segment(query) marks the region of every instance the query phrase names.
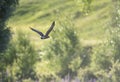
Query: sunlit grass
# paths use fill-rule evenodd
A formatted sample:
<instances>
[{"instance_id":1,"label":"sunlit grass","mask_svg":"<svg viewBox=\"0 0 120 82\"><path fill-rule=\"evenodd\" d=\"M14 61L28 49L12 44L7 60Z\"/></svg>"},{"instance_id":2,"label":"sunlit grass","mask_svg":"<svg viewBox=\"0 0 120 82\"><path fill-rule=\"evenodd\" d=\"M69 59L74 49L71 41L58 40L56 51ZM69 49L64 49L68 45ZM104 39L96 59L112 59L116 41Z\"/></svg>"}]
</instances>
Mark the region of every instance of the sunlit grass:
<instances>
[{"instance_id":1,"label":"sunlit grass","mask_svg":"<svg viewBox=\"0 0 120 82\"><path fill-rule=\"evenodd\" d=\"M22 64L25 69L21 69L22 71L26 70L27 72L28 68L32 68L36 73L38 78L34 79L44 80L42 82L46 82L44 81L49 82L46 80L54 80L54 82L58 82L57 79L61 82L65 81L67 82L71 82L69 81L70 79L74 80L72 82L90 82L91 77L94 76L97 78L97 82L100 80L104 82L111 81L116 82L119 78L119 62L120 61L116 62L116 59L119 59L119 44L118 46L119 40L115 39L118 37L113 36L113 41L112 40L110 44L108 41L108 35L109 35L108 31L110 26L111 16L111 10L112 4L110 0L93 0L91 7L89 12L82 11L82 8L81 3L78 2L81 0L51 0L53 1L47 0L20 0L20 3L13 16L12 16L8 22L8 26L11 27L12 35L13 35L7 52L6 53L6 54L10 54L10 58L13 55L20 56L22 57L15 58L19 62L14 62L17 64L12 68L14 73L20 72L19 71L17 67L20 65L16 63L20 63ZM35 33L28 27L32 27L39 30L44 33L47 31L53 21L57 22L56 23L54 30L50 33L50 37L49 39L41 40L39 34ZM66 75L70 73L71 74L71 78L66 79ZM32 79L28 79L28 81L26 79L25 82L33 82L32 81ZM30 64L31 62L32 64L34 59L34 64L33 69ZM13 75L17 78L20 78L15 74ZM115 46L112 44L114 40L115 44L116 42ZM117 48L113 50L112 47ZM20 58L24 61L22 62L19 58ZM76 80L77 77L80 78ZM115 60L112 59L116 58ZM74 1L79 1L77 2ZM117 51L118 48L118 53Z\"/></svg>"},{"instance_id":2,"label":"sunlit grass","mask_svg":"<svg viewBox=\"0 0 120 82\"><path fill-rule=\"evenodd\" d=\"M35 1L29 0L30 1L25 0L21 0L19 5L15 12L14 11L14 16L12 16L8 23L8 26L12 27L13 29L20 30L19 28L24 29L30 36L32 40L34 40L37 45L40 44L42 45L42 41L40 40L39 39L39 35L36 34L32 32L29 28L30 26L35 28L39 30L44 32L48 29L51 22L55 20L56 21L56 25L55 28L57 28L57 18L64 18L62 17L67 16L73 18L73 20L72 20L79 35L80 39L88 40L86 41L88 42L87 44L91 44L91 42L92 40L95 44L98 40L103 40L104 37L104 40L106 36L105 29L109 27L108 23L110 19L109 20L110 16L109 13L111 2L110 4L110 0L101 0L99 1L95 0L91 5L91 9L92 11L87 15L83 15L81 11L80 10L80 6L75 4L76 2L73 0L62 0L58 1L58 0L51 1L43 0L45 1L37 0L33 0ZM80 16L74 19L75 16L77 16L76 12L80 12ZM63 16L60 16L58 17L58 14L63 14ZM90 39L90 43L89 42ZM96 39L96 42L95 41Z\"/></svg>"},{"instance_id":3,"label":"sunlit grass","mask_svg":"<svg viewBox=\"0 0 120 82\"><path fill-rule=\"evenodd\" d=\"M17 41L14 43L13 41L13 49L14 45L18 41L22 42L28 46L27 41L31 42L30 43L30 47L34 50L32 51L28 50L34 56L34 53L38 55L39 61L34 65L36 66L34 70L36 71L38 77L43 79L44 78L48 79L52 77L51 75L54 75L52 76L58 78L60 73L61 77L60 75L61 82L64 77L61 80L62 72L64 76L67 72L65 71L69 71L68 69L69 69L80 74L83 79L88 76L83 77L81 73L83 71L83 75L88 75L93 73L91 72L96 72L96 70L89 70L89 65L91 62L91 58L93 55L93 59L98 55L99 59L100 57L102 58L104 56L99 53L96 53L94 49L98 47L101 43L105 42L108 37L107 36L107 32L106 28L110 28L110 23L111 17L110 12L111 4L110 0L94 0L92 4L90 9L91 9L89 13L80 11L83 9L80 9L81 7L79 3L76 6L75 1L77 0L54 0L50 1L46 0L42 1L43 0L21 0L19 5L14 14L10 19L8 22L8 26L12 27L11 28L12 34L13 34L12 39ZM39 35L31 30L29 27L32 27L39 30L44 33L47 31L53 21L57 21L53 31L50 33L50 37L49 39L41 40ZM14 49L21 50L23 48L20 48L21 44L19 44L20 45ZM104 54L108 53L109 55L109 49L107 52L105 49L106 53L102 52ZM83 68L84 69L80 71L82 67L82 63L84 63ZM22 32L22 35L20 34L16 37L19 32ZM99 48L98 51L102 50L102 48ZM97 69L94 65L94 64L90 66L92 66ZM24 53L28 52L26 50L26 52L23 50ZM87 71L86 69L87 67L88 69ZM85 70L84 68L86 65ZM95 53L95 55L92 54ZM27 59L27 54L26 57ZM100 74L103 75L105 74Z\"/></svg>"}]
</instances>

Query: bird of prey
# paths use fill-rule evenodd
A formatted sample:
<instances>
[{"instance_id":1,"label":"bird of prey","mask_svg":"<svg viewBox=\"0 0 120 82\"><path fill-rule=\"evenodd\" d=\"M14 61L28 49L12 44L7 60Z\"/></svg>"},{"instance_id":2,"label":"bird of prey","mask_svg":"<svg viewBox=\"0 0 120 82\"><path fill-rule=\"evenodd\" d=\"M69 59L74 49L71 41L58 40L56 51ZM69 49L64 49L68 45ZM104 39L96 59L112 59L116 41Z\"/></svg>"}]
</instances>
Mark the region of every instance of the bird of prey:
<instances>
[{"instance_id":1,"label":"bird of prey","mask_svg":"<svg viewBox=\"0 0 120 82\"><path fill-rule=\"evenodd\" d=\"M45 39L49 38L49 35L51 31L52 31L54 26L55 26L55 22L54 20L50 27L44 35L42 32L41 32L35 29L30 27L30 29L36 32L37 33L41 36L41 39Z\"/></svg>"}]
</instances>

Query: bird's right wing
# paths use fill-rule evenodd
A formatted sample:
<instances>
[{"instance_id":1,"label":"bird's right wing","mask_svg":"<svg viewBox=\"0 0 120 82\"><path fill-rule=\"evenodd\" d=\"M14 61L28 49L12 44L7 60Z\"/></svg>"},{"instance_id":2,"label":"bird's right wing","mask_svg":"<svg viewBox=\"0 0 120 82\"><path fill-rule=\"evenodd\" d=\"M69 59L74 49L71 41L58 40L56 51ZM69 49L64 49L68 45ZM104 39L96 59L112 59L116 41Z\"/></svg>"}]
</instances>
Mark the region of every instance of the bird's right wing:
<instances>
[{"instance_id":1,"label":"bird's right wing","mask_svg":"<svg viewBox=\"0 0 120 82\"><path fill-rule=\"evenodd\" d=\"M30 29L37 33L41 36L43 36L45 35L41 32L35 29L30 27Z\"/></svg>"}]
</instances>

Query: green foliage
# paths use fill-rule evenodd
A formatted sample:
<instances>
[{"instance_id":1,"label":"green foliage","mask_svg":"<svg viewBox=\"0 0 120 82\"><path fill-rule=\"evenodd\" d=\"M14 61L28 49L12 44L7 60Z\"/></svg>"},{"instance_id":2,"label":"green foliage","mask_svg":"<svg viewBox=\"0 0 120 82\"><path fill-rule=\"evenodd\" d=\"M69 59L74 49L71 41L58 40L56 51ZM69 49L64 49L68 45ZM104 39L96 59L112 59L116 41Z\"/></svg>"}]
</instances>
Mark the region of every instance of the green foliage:
<instances>
[{"instance_id":1,"label":"green foliage","mask_svg":"<svg viewBox=\"0 0 120 82\"><path fill-rule=\"evenodd\" d=\"M120 61L119 63L120 55L120 47L119 43L120 41L119 37L120 38L119 34L120 34L119 18L120 18L119 10L118 5L119 7L119 0L116 0L114 3L114 5L113 10L115 10L111 12L113 12L112 14L112 18L111 22L112 24L113 25L109 26L113 28L108 28L109 30L110 35L111 35L107 41L103 44L100 46L101 45L97 45L100 47L95 47L93 51L94 51L93 55L92 56L92 61L91 65L93 69L95 69L97 75L100 77L102 76L103 80L103 81L107 82L105 81L112 82L119 82L119 80L118 75L120 74L119 71L119 67ZM101 74L100 72L101 70Z\"/></svg>"},{"instance_id":2,"label":"green foliage","mask_svg":"<svg viewBox=\"0 0 120 82\"><path fill-rule=\"evenodd\" d=\"M2 75L3 82L4 81L6 81L4 77L3 79L4 75L4 73L6 68L9 62L10 64L14 61L11 61L11 57L13 56L8 56L6 53L6 55L2 52L6 50L4 49L6 49L9 42L11 36L10 29L6 26L6 22L11 15L15 7L18 2L18 0L0 0L0 72ZM8 59L10 60L7 60Z\"/></svg>"},{"instance_id":3,"label":"green foliage","mask_svg":"<svg viewBox=\"0 0 120 82\"><path fill-rule=\"evenodd\" d=\"M108 70L111 65L111 62L110 62L112 58L113 54L113 50L111 46L107 44L109 43L106 42L105 44L101 44L96 47L95 47L93 51L94 51L91 58L92 58L92 62L91 65L92 67L99 70L100 69ZM97 67L98 68L96 68L96 67Z\"/></svg>"},{"instance_id":4,"label":"green foliage","mask_svg":"<svg viewBox=\"0 0 120 82\"><path fill-rule=\"evenodd\" d=\"M113 28L120 28L120 1L118 0L114 1L113 0L113 5L112 18L111 23L113 24L111 24Z\"/></svg>"},{"instance_id":5,"label":"green foliage","mask_svg":"<svg viewBox=\"0 0 120 82\"><path fill-rule=\"evenodd\" d=\"M109 69L111 69L108 75L110 76L108 77L112 80L111 81L115 82L119 82L120 80L119 76L120 74L120 65L119 60L114 61L113 59L111 62L112 63L112 67Z\"/></svg>"},{"instance_id":6,"label":"green foliage","mask_svg":"<svg viewBox=\"0 0 120 82\"><path fill-rule=\"evenodd\" d=\"M111 69L109 73L110 73L111 77L110 77L112 81L117 82L119 82L120 81L119 77L120 73L119 71L120 71L119 67L120 69L120 42L119 44L120 40L120 11L119 13L120 9L120 1L118 0L114 1L113 2L113 10L115 11L112 11L112 17L111 24L112 22L111 27L113 27L109 29L111 30L109 30L112 35L110 37L110 43L112 47L113 51L112 59L111 62L112 64Z\"/></svg>"},{"instance_id":7,"label":"green foliage","mask_svg":"<svg viewBox=\"0 0 120 82\"><path fill-rule=\"evenodd\" d=\"M16 5L18 1L19 0L1 0L0 3L0 13L1 11L0 16L0 52L1 52L6 48L8 43L10 39L10 34L11 36L10 31L8 27L6 27L6 22L11 15L12 12Z\"/></svg>"},{"instance_id":8,"label":"green foliage","mask_svg":"<svg viewBox=\"0 0 120 82\"><path fill-rule=\"evenodd\" d=\"M77 6L81 7L79 8L81 12L85 12L83 13L87 15L91 10L91 3L94 1L92 0L73 0L76 2Z\"/></svg>"},{"instance_id":9,"label":"green foliage","mask_svg":"<svg viewBox=\"0 0 120 82\"><path fill-rule=\"evenodd\" d=\"M60 67L61 69L57 72L59 76L62 76L63 77L69 73L74 74L79 67L80 65L80 55L81 49L78 37L76 32L74 28L74 26L68 19L64 21L62 20L63 21L59 21L58 20L57 25L59 24L59 27L58 25L56 29L55 27L55 31L53 36L52 34L52 39L46 48L46 53L45 58L51 62L52 64L54 59L54 61L58 61L60 62L56 63L56 65L60 65ZM76 64L77 63L79 64Z\"/></svg>"},{"instance_id":10,"label":"green foliage","mask_svg":"<svg viewBox=\"0 0 120 82\"><path fill-rule=\"evenodd\" d=\"M119 2L114 3L115 7L113 15L112 22L111 22L113 27L114 28L110 29L111 39L102 43L102 42L99 44L94 46L91 44L89 39L95 37L102 37L102 40L105 39L101 36L105 35L103 32L103 28L107 27L111 27L108 25L109 17L110 4L110 0L104 0L96 1L98 0L92 2L92 0L65 0L67 1L61 0L55 0L51 1L45 0L44 1L38 0L29 1L25 0L21 0L21 4L19 8L15 13L15 15L10 23L15 25L15 27L21 27L27 24L30 26L31 23L37 27L40 23L44 24L41 27L45 24L47 26L48 21L54 19L58 17L60 19L56 19L56 25L54 29L51 33L52 38L51 38L47 40L39 40L42 42L38 42L44 46L43 52L41 56L40 55L41 60L39 63L38 58L39 58L38 54L38 50L37 52L35 47L31 44L30 40L27 35L30 35L25 32L24 30L17 32L17 37L13 38L13 39L10 43L8 48L5 53L1 53L0 56L0 70L2 70L6 68L10 68L7 66L13 66L14 69L11 68L13 72L13 76L20 80L23 79L23 82L32 82L32 79L36 79L36 73L38 78L40 78L42 82L48 82L52 79L54 79L64 77L68 74L70 74L73 78L76 74L83 82L87 82L90 78L97 78L99 82L100 81L105 82L119 82L119 70L120 67L119 62L120 57L119 54L120 54L119 47L120 49L119 41L120 43L119 37L120 39L119 32L120 34L119 28L115 28L120 26L119 25L119 19L120 15L118 6ZM81 45L80 41L81 37L83 39L88 39L89 46L88 44L86 47L84 40L83 41L83 45ZM10 34L10 32L9 28L5 33L0 32L1 33L0 38L2 36L4 37L8 31ZM88 13L91 10L91 4L94 12ZM55 14L60 14L61 11L63 15L64 16L59 16ZM73 3L77 2L77 6ZM72 21L70 21L69 17L71 17ZM66 15L70 16L66 18L65 19ZM37 48L39 51L39 48L37 44ZM7 42L10 39L6 39ZM82 15L85 13L87 15ZM35 39L34 35L30 34L32 35ZM12 77L12 73L10 76ZM15 21L18 20L19 18L19 21ZM4 2L0 3L1 4ZM32 7L31 5L32 2ZM10 6L13 7L15 6ZM72 24L74 23L75 25ZM9 33L8 36L9 38Z\"/></svg>"},{"instance_id":11,"label":"green foliage","mask_svg":"<svg viewBox=\"0 0 120 82\"><path fill-rule=\"evenodd\" d=\"M31 43L29 38L27 34L26 36L25 33L20 31L18 31L16 35L17 36L13 35L14 37L11 41L9 45L7 50L6 50L4 54L3 52L3 56L5 56L4 58L5 66L6 64L7 68L9 68L8 66L12 67L10 69L6 69L8 70L10 74L8 75L13 79L15 79L15 77L18 79L22 80L23 79L27 79L29 78L34 79L38 78L36 76L35 70L34 70L36 62L39 60L38 54L35 49L35 48ZM7 76L6 78L8 78Z\"/></svg>"},{"instance_id":12,"label":"green foliage","mask_svg":"<svg viewBox=\"0 0 120 82\"><path fill-rule=\"evenodd\" d=\"M120 42L119 44L120 40L120 2L119 4L120 1L118 0L116 0L114 3L113 7L114 11L112 13L112 21L111 19L112 24L112 26L111 24L112 29L110 29L110 33L112 34L111 39L111 45L113 45L114 52L114 56L113 56L115 61L120 59Z\"/></svg>"},{"instance_id":13,"label":"green foliage","mask_svg":"<svg viewBox=\"0 0 120 82\"><path fill-rule=\"evenodd\" d=\"M17 59L17 63L19 68L19 72L16 74L20 77L17 78L21 79L30 78L35 79L36 78L34 70L34 66L36 62L37 62L39 58L37 53L36 52L35 48L33 46L30 42L30 41L29 37L22 32L20 31L18 31L17 39L16 44L17 53L16 54L18 58Z\"/></svg>"},{"instance_id":14,"label":"green foliage","mask_svg":"<svg viewBox=\"0 0 120 82\"><path fill-rule=\"evenodd\" d=\"M110 42L111 40L111 45L112 45L114 50L114 54L113 57L115 61L120 59L120 45L119 41L120 43L120 38L119 33L120 35L120 29L118 28L116 28L112 30L112 34L111 38Z\"/></svg>"},{"instance_id":15,"label":"green foliage","mask_svg":"<svg viewBox=\"0 0 120 82\"><path fill-rule=\"evenodd\" d=\"M87 67L85 68L80 68L78 71L78 76L82 82L86 82L91 79L97 79L96 75L94 74L94 70L90 69L92 68Z\"/></svg>"}]
</instances>

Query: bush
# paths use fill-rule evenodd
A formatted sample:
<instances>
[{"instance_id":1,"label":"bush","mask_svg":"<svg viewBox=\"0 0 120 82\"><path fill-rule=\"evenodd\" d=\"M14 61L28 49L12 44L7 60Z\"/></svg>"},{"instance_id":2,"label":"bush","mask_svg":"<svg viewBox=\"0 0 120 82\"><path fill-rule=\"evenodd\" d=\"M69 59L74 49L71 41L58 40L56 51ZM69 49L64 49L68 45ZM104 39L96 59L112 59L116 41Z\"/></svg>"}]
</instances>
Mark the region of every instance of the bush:
<instances>
[{"instance_id":1,"label":"bush","mask_svg":"<svg viewBox=\"0 0 120 82\"><path fill-rule=\"evenodd\" d=\"M54 73L61 77L63 77L67 75L69 73L74 76L77 73L76 70L79 69L81 61L80 52L81 54L81 48L82 50L79 39L78 38L77 33L74 28L74 26L68 19L64 21L62 19L62 21L60 20L56 22L58 26L55 27L55 32L53 32L51 41L46 45L48 46L45 46L45 53L46 51L44 58L45 59L49 61L51 66L53 67L51 68L52 70L55 66L55 70L56 69Z\"/></svg>"},{"instance_id":2,"label":"bush","mask_svg":"<svg viewBox=\"0 0 120 82\"><path fill-rule=\"evenodd\" d=\"M8 47L8 48L4 54L4 55L6 58L5 62L6 61L8 65L9 66L12 68L7 67L10 68L7 70L11 73L9 75L10 77L15 79L15 77L18 77L16 78L20 80L23 79L27 79L29 78L34 79L38 78L36 76L35 69L34 71L35 65L34 67L35 63L39 60L39 58L34 46L31 43L29 38L28 35L25 34L23 30L23 33L22 31L18 31L16 35L18 36L13 35L15 36L14 37L11 41Z\"/></svg>"}]
</instances>

